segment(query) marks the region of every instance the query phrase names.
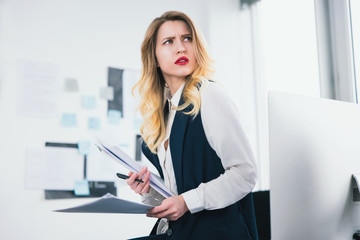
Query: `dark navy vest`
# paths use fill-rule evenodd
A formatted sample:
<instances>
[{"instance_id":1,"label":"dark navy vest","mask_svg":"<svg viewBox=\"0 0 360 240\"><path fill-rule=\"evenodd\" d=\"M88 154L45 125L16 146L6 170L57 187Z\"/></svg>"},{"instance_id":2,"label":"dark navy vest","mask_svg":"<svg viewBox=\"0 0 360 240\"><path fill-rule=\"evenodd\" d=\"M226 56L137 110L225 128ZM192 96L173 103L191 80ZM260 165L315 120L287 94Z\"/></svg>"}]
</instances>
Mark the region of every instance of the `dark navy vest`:
<instances>
[{"instance_id":1,"label":"dark navy vest","mask_svg":"<svg viewBox=\"0 0 360 240\"><path fill-rule=\"evenodd\" d=\"M203 127L200 113L195 117L185 114L181 111L177 111L175 117L172 128L169 142L178 192L179 194L198 187L202 183L208 182L218 177L225 171L223 167L220 159L208 143ZM241 200L225 208L216 210L205 210L192 214L189 211L176 221L170 221L168 230L163 239L184 240L198 239L217 240L232 240L237 239L242 240L253 239L258 240L252 193L250 193ZM144 142L142 148L144 154L152 163L157 169L163 179L163 173L157 155L152 153ZM189 106L184 112L190 111L191 106ZM183 99L181 98L179 105L184 103ZM148 239L154 239L155 236L149 236Z\"/></svg>"}]
</instances>

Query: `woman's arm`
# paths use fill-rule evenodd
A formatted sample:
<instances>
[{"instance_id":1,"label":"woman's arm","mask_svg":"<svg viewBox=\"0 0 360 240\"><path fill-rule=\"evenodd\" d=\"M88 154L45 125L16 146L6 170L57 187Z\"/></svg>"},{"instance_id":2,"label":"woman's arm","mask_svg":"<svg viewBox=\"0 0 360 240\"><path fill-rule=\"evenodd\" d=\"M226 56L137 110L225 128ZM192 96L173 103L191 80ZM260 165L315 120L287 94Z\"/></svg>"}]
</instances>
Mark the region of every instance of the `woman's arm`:
<instances>
[{"instance_id":1,"label":"woman's arm","mask_svg":"<svg viewBox=\"0 0 360 240\"><path fill-rule=\"evenodd\" d=\"M191 214L205 209L212 210L226 207L238 201L247 195L254 188L256 181L256 163L250 145L240 122L238 110L232 101L216 83L205 81L202 87L201 100L201 115L206 137L210 145L215 151L220 159L225 170L224 174L209 182L200 184L197 188L186 192L182 194Z\"/></svg>"},{"instance_id":2,"label":"woman's arm","mask_svg":"<svg viewBox=\"0 0 360 240\"><path fill-rule=\"evenodd\" d=\"M147 216L160 218L164 217L170 220L175 220L179 218L187 211L194 213L205 209L209 210L223 208L237 202L251 192L255 185L256 173L256 166L253 154L245 134L241 126L237 110L234 104L215 83L205 82L203 86L202 94L201 111L202 121L206 136L210 146L214 149L221 160L225 172L217 178L207 183L202 183L196 188L177 196L171 197L164 200L161 205L150 210Z\"/></svg>"}]
</instances>

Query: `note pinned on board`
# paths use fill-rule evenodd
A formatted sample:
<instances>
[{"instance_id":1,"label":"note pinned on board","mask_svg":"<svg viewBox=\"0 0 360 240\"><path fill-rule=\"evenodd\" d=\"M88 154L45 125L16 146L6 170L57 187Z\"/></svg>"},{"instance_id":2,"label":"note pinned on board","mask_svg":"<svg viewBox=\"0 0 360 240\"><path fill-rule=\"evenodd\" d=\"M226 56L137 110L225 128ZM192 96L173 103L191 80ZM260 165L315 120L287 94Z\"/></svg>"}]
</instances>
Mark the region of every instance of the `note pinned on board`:
<instances>
[{"instance_id":1,"label":"note pinned on board","mask_svg":"<svg viewBox=\"0 0 360 240\"><path fill-rule=\"evenodd\" d=\"M117 110L110 109L109 111L108 109L108 121L110 124L114 124L115 125L120 123L121 116L121 112Z\"/></svg>"},{"instance_id":2,"label":"note pinned on board","mask_svg":"<svg viewBox=\"0 0 360 240\"><path fill-rule=\"evenodd\" d=\"M133 129L137 129L136 130L140 129L142 123L142 119L138 118L137 118L133 120Z\"/></svg>"},{"instance_id":3,"label":"note pinned on board","mask_svg":"<svg viewBox=\"0 0 360 240\"><path fill-rule=\"evenodd\" d=\"M140 97L138 91L134 91L134 95L132 94L132 90L133 86L137 83L140 78L140 71L124 70L123 75L123 106L123 117L135 119L136 118L141 118L140 113L139 111L136 111L138 103L137 104L136 99L140 99Z\"/></svg>"},{"instance_id":4,"label":"note pinned on board","mask_svg":"<svg viewBox=\"0 0 360 240\"><path fill-rule=\"evenodd\" d=\"M99 130L101 125L101 123L100 118L94 117L89 117L88 120L88 129L97 130Z\"/></svg>"},{"instance_id":5,"label":"note pinned on board","mask_svg":"<svg viewBox=\"0 0 360 240\"><path fill-rule=\"evenodd\" d=\"M99 94L100 98L105 99L109 101L113 101L114 97L114 88L111 86L107 86L109 87L101 87L99 90Z\"/></svg>"},{"instance_id":6,"label":"note pinned on board","mask_svg":"<svg viewBox=\"0 0 360 240\"><path fill-rule=\"evenodd\" d=\"M75 92L79 91L79 87L77 79L71 78L66 78L65 80L64 89L65 91L70 92Z\"/></svg>"},{"instance_id":7,"label":"note pinned on board","mask_svg":"<svg viewBox=\"0 0 360 240\"><path fill-rule=\"evenodd\" d=\"M83 141L79 141L78 144L78 150L80 154L84 155L88 155L90 151L91 147L90 148L91 144L90 141L85 141L85 140Z\"/></svg>"},{"instance_id":8,"label":"note pinned on board","mask_svg":"<svg viewBox=\"0 0 360 240\"><path fill-rule=\"evenodd\" d=\"M86 109L95 109L96 107L96 97L94 96L83 96L82 99L82 107Z\"/></svg>"},{"instance_id":9,"label":"note pinned on board","mask_svg":"<svg viewBox=\"0 0 360 240\"><path fill-rule=\"evenodd\" d=\"M77 196L85 196L90 195L90 192L89 183L85 178L84 180L76 181L75 180L74 194Z\"/></svg>"},{"instance_id":10,"label":"note pinned on board","mask_svg":"<svg viewBox=\"0 0 360 240\"><path fill-rule=\"evenodd\" d=\"M61 119L61 126L66 127L75 127L77 124L77 119L76 114L72 113L63 113Z\"/></svg>"}]
</instances>

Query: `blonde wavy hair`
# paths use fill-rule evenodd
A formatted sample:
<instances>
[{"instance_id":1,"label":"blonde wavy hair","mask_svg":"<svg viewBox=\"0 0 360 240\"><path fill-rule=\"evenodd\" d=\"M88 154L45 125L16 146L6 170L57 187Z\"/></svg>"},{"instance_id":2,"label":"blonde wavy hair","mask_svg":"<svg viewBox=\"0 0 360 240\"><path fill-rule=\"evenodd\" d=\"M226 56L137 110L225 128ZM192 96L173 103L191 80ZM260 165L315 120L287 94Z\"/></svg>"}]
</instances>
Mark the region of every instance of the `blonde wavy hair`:
<instances>
[{"instance_id":1,"label":"blonde wavy hair","mask_svg":"<svg viewBox=\"0 0 360 240\"><path fill-rule=\"evenodd\" d=\"M206 50L207 46L206 42L202 35L195 26L192 20L185 13L174 11L167 11L159 17L154 19L146 31L141 47L141 55L142 63L141 78L132 89L133 93L137 88L140 96L139 110L143 118L143 121L140 127L140 132L144 141L153 153L157 153L157 148L165 137L165 118L163 110L164 106L164 95L165 81L160 70L157 66L155 51L158 30L166 21L175 21L179 20L184 22L187 26L192 36L195 56L197 63L194 71L185 78L185 84L182 96L185 103L178 107L177 111L185 110L189 105L191 110L184 113L195 117L199 112L201 101L198 86L205 79L210 79L213 72L212 61Z\"/></svg>"}]
</instances>

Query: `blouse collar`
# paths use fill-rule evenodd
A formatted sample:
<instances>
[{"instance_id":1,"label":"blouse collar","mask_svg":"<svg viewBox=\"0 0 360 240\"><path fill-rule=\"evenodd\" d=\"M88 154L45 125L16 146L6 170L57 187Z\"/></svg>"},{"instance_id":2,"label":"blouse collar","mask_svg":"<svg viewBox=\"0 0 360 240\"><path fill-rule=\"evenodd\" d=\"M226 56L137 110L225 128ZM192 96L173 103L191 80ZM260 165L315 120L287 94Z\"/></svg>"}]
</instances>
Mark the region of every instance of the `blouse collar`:
<instances>
[{"instance_id":1,"label":"blouse collar","mask_svg":"<svg viewBox=\"0 0 360 240\"><path fill-rule=\"evenodd\" d=\"M184 82L175 93L172 97L169 88L165 88L165 94L166 98L169 103L169 107L170 106L178 107L181 96L185 85L185 82ZM169 110L171 110L170 108Z\"/></svg>"}]
</instances>

